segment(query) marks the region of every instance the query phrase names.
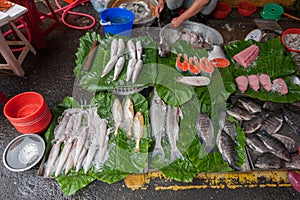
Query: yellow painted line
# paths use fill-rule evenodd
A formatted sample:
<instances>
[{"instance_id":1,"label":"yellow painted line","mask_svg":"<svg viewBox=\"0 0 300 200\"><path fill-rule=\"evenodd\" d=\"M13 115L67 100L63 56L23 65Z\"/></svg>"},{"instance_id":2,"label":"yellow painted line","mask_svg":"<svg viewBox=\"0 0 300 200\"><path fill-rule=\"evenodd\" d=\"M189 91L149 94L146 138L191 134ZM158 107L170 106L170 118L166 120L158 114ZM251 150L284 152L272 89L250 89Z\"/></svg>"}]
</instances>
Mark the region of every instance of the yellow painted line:
<instances>
[{"instance_id":1,"label":"yellow painted line","mask_svg":"<svg viewBox=\"0 0 300 200\"><path fill-rule=\"evenodd\" d=\"M176 182L176 184L173 184L172 180L168 178L160 172L152 172L144 174L130 175L125 178L125 183L127 187L134 190L139 189L147 189L147 185L154 179L159 179L164 180L164 185L165 185L167 181L167 186L155 185L155 190L175 190L173 191L192 189L198 189L213 188L218 189L225 188L234 189L246 187L250 188L259 187L290 187L291 185L287 177L288 171L281 171L256 171L236 173L221 173L223 172L215 173L201 173L195 178L198 184L192 183L194 184L184 183L181 185Z\"/></svg>"}]
</instances>

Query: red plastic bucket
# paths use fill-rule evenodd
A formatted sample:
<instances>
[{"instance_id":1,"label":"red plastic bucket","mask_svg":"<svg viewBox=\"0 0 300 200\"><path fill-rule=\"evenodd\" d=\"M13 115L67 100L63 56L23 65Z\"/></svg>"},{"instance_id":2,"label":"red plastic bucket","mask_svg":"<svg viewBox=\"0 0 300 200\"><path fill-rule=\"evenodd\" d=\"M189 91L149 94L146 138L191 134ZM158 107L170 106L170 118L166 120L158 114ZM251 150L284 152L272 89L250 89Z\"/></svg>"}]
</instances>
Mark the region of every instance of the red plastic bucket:
<instances>
[{"instance_id":1,"label":"red plastic bucket","mask_svg":"<svg viewBox=\"0 0 300 200\"><path fill-rule=\"evenodd\" d=\"M12 98L5 104L4 109L4 114L11 123L16 129L18 132L26 134L40 133L46 130L47 127L51 121L52 115L49 109L44 100L43 96L38 93L34 92L26 92L18 95Z\"/></svg>"}]
</instances>

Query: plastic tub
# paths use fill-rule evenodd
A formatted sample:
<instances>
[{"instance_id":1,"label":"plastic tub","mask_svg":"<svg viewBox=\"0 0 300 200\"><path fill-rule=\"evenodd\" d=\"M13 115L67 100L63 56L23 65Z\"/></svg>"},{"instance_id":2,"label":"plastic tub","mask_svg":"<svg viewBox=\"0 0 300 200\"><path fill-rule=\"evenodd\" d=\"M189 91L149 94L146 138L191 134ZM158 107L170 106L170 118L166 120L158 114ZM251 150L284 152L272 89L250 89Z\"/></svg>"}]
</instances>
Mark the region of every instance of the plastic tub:
<instances>
[{"instance_id":1,"label":"plastic tub","mask_svg":"<svg viewBox=\"0 0 300 200\"><path fill-rule=\"evenodd\" d=\"M249 16L253 14L257 9L256 5L251 2L239 2L238 5L238 13L244 16Z\"/></svg>"},{"instance_id":2,"label":"plastic tub","mask_svg":"<svg viewBox=\"0 0 300 200\"><path fill-rule=\"evenodd\" d=\"M100 14L100 24L103 26L104 30L105 35L106 34L110 33L111 34L117 34L130 37L134 19L135 17L133 12L124 8L110 8L103 10Z\"/></svg>"},{"instance_id":3,"label":"plastic tub","mask_svg":"<svg viewBox=\"0 0 300 200\"><path fill-rule=\"evenodd\" d=\"M284 13L284 9L279 5L274 3L270 3L265 5L264 6L262 11L261 9L260 15L263 19L272 20L276 20L276 21L280 20L283 13Z\"/></svg>"},{"instance_id":4,"label":"plastic tub","mask_svg":"<svg viewBox=\"0 0 300 200\"><path fill-rule=\"evenodd\" d=\"M217 4L213 12L212 11L212 16L217 19L222 19L227 17L231 11L232 9L230 5L224 2L217 2Z\"/></svg>"},{"instance_id":5,"label":"plastic tub","mask_svg":"<svg viewBox=\"0 0 300 200\"><path fill-rule=\"evenodd\" d=\"M4 114L10 122L16 129L18 132L26 134L40 133L44 131L47 127L52 119L52 115L43 98L39 93L33 92L26 92L18 95L12 98L5 104L4 109Z\"/></svg>"},{"instance_id":6,"label":"plastic tub","mask_svg":"<svg viewBox=\"0 0 300 200\"><path fill-rule=\"evenodd\" d=\"M291 47L286 44L287 40L286 42L285 36L289 34L298 34L297 40L295 40L293 41L297 43L296 46L299 47L300 41L300 29L298 28L288 28L290 29L286 29L282 34L281 37L281 41L285 46L287 51L300 53L300 49L295 49Z\"/></svg>"}]
</instances>

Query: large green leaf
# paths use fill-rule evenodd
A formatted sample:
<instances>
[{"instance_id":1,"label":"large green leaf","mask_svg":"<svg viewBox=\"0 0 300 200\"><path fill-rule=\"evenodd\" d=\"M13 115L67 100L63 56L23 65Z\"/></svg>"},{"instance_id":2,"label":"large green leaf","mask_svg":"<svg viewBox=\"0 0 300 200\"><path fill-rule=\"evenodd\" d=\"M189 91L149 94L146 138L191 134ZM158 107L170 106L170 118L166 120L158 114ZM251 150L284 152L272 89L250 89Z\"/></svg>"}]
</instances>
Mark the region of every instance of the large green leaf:
<instances>
[{"instance_id":1,"label":"large green leaf","mask_svg":"<svg viewBox=\"0 0 300 200\"><path fill-rule=\"evenodd\" d=\"M296 65L290 53L285 51L285 47L281 42L279 37L270 40L265 44L259 43L252 40L244 41L237 41L229 45L225 46L225 50L227 55L231 62L231 64L229 68L234 78L243 75L250 75L255 74L259 75L264 73L269 75L272 81L273 80L280 77L285 79L288 86L289 92L287 95L282 95L277 92L268 92L262 88L257 92L250 88L244 93L249 96L263 101L267 101L266 100L275 102L288 103L296 101L300 99L300 88L291 83L290 76L298 73ZM260 52L258 57L248 68L244 68L234 61L233 56L248 47L253 44L259 45Z\"/></svg>"}]
</instances>

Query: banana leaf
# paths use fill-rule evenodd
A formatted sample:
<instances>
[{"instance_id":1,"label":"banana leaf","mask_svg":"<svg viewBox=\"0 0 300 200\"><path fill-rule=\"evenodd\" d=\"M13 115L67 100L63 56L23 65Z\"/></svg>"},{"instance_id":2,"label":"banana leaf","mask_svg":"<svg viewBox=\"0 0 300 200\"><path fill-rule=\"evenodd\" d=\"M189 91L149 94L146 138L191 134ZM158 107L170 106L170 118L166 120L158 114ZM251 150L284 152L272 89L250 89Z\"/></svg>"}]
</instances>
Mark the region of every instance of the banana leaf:
<instances>
[{"instance_id":1,"label":"banana leaf","mask_svg":"<svg viewBox=\"0 0 300 200\"><path fill-rule=\"evenodd\" d=\"M278 78L282 78L286 81L289 91L288 95L282 95L277 92L268 92L262 88L257 92L250 88L249 87L244 94L257 99L264 101L270 101L284 103L291 103L300 100L300 87L296 87L291 81L291 76L298 73L297 67L295 62L292 58L291 53L285 51L285 47L281 42L279 37L270 40L265 44L259 43L252 40L244 41L237 41L229 45L225 46L226 55L227 55L231 62L229 69L231 72L234 78L242 75L246 75L246 76L254 74L260 75L261 74L268 74L272 80ZM244 68L234 61L233 56L248 47L253 44L255 44L259 47L260 51L258 58L247 68ZM240 92L239 90L236 91Z\"/></svg>"},{"instance_id":2,"label":"banana leaf","mask_svg":"<svg viewBox=\"0 0 300 200\"><path fill-rule=\"evenodd\" d=\"M112 90L116 87L140 87L152 85L154 84L156 76L156 53L157 49L156 42L155 43L151 37L144 37L132 38L133 43L138 40L142 40L143 50L143 56L142 58L144 65L139 75L138 80L134 84L130 82L126 83L126 71L129 59L130 59L128 50L125 47L124 55L126 60L124 66L124 67L117 80L113 81L114 69L101 79L101 75L104 69L110 58L110 47L111 43L114 38L123 38L127 47L128 38L117 35L114 36L108 35L104 38L98 39L99 43L94 59L89 71L82 70L82 67L86 61L88 53L94 38L89 34L87 34L80 39L80 46L76 55L77 55L76 66L74 71L82 86L86 90L90 92L104 91L108 90Z\"/></svg>"}]
</instances>

